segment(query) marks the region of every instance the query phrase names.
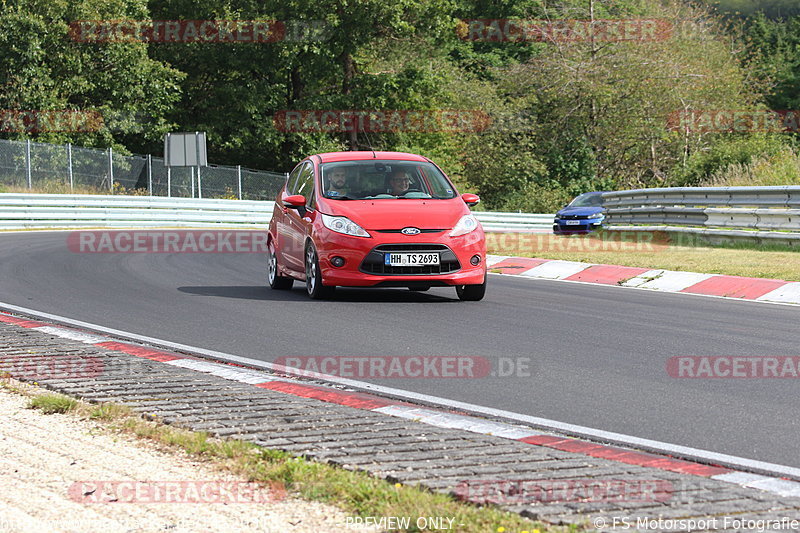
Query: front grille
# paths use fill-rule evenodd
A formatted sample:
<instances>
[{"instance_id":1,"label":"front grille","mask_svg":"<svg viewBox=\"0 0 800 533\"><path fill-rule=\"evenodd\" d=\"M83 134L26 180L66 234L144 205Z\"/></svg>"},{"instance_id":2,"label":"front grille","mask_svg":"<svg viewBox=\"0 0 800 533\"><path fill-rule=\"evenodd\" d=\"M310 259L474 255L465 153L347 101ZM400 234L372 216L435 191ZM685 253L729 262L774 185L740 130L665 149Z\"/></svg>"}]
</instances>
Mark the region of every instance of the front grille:
<instances>
[{"instance_id":1,"label":"front grille","mask_svg":"<svg viewBox=\"0 0 800 533\"><path fill-rule=\"evenodd\" d=\"M419 252L438 251L443 253L448 252L453 255L454 260L455 259L455 255L446 245L438 244L400 243L397 244L385 244L377 246L370 252L371 254L377 252L381 254L388 252ZM382 254L381 256L381 261L383 261Z\"/></svg>"},{"instance_id":2,"label":"front grille","mask_svg":"<svg viewBox=\"0 0 800 533\"><path fill-rule=\"evenodd\" d=\"M440 233L446 230L443 229L420 229L420 233ZM375 230L376 232L383 233L401 233L402 229L393 229Z\"/></svg>"},{"instance_id":3,"label":"front grille","mask_svg":"<svg viewBox=\"0 0 800 533\"><path fill-rule=\"evenodd\" d=\"M375 247L365 258L361 265L360 270L365 273L380 275L426 275L447 274L459 271L461 266L456 256L449 247L439 244L388 244ZM395 252L430 252L437 250L440 254L440 264L423 266L390 266L384 264L384 254Z\"/></svg>"},{"instance_id":4,"label":"front grille","mask_svg":"<svg viewBox=\"0 0 800 533\"><path fill-rule=\"evenodd\" d=\"M590 226L586 225L562 225L564 226L559 226L559 231L586 231L590 229Z\"/></svg>"}]
</instances>

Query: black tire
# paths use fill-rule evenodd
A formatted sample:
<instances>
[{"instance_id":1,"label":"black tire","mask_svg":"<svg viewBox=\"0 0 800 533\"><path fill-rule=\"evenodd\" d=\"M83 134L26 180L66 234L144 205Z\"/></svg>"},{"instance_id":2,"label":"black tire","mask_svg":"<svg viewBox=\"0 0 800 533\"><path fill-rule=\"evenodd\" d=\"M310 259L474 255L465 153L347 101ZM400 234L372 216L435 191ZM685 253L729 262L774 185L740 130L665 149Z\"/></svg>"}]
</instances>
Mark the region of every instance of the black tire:
<instances>
[{"instance_id":1,"label":"black tire","mask_svg":"<svg viewBox=\"0 0 800 533\"><path fill-rule=\"evenodd\" d=\"M484 283L476 285L466 285L456 286L456 291L460 300L465 301L479 301L484 298L486 290L486 280L485 278Z\"/></svg>"},{"instance_id":2,"label":"black tire","mask_svg":"<svg viewBox=\"0 0 800 533\"><path fill-rule=\"evenodd\" d=\"M309 243L306 248L305 255L306 287L308 295L313 299L325 299L331 297L335 290L335 286L327 286L323 285L322 276L317 254L313 244Z\"/></svg>"},{"instance_id":3,"label":"black tire","mask_svg":"<svg viewBox=\"0 0 800 533\"><path fill-rule=\"evenodd\" d=\"M268 263L267 270L267 277L269 286L274 290L288 290L292 288L294 280L291 278L280 275L278 267L277 256L274 245L274 243L270 243L268 250L268 255L267 259Z\"/></svg>"},{"instance_id":4,"label":"black tire","mask_svg":"<svg viewBox=\"0 0 800 533\"><path fill-rule=\"evenodd\" d=\"M427 291L432 287L428 286L420 286L416 287L409 287L407 288L411 291L418 292L423 292Z\"/></svg>"}]
</instances>

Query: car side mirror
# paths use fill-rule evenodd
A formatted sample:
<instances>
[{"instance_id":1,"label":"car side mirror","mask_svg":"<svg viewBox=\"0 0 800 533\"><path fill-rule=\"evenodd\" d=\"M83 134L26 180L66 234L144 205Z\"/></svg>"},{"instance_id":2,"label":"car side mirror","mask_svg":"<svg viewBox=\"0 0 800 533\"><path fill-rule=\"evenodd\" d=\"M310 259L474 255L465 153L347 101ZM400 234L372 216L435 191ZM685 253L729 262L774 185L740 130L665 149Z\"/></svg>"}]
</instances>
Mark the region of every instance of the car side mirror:
<instances>
[{"instance_id":1,"label":"car side mirror","mask_svg":"<svg viewBox=\"0 0 800 533\"><path fill-rule=\"evenodd\" d=\"M283 202L286 207L291 209L295 209L304 208L306 204L306 198L302 195L291 195L283 198Z\"/></svg>"},{"instance_id":2,"label":"car side mirror","mask_svg":"<svg viewBox=\"0 0 800 533\"><path fill-rule=\"evenodd\" d=\"M478 195L467 193L461 195L462 200L470 207L477 205L481 201Z\"/></svg>"}]
</instances>

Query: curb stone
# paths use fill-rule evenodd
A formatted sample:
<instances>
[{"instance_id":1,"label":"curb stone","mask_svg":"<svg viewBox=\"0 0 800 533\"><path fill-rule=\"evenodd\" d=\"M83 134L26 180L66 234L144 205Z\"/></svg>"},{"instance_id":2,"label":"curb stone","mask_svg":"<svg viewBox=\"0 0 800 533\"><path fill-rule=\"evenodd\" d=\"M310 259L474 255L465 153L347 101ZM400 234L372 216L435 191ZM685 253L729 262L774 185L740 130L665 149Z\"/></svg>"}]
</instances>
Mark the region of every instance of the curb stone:
<instances>
[{"instance_id":1,"label":"curb stone","mask_svg":"<svg viewBox=\"0 0 800 533\"><path fill-rule=\"evenodd\" d=\"M487 255L487 268L500 274L510 274L531 278L571 281L593 284L615 285L668 292L675 292L754 301L800 305L800 282L792 282L780 280L652 269L533 258Z\"/></svg>"}]
</instances>

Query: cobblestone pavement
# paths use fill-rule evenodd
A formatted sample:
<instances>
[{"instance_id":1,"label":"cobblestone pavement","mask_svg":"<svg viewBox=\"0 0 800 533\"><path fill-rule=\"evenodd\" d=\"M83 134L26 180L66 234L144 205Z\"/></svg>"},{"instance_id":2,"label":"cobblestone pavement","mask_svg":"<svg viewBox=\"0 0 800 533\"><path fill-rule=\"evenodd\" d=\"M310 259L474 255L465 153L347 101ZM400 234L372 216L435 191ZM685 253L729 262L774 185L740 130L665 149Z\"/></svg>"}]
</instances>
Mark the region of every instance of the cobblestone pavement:
<instances>
[{"instance_id":1,"label":"cobblestone pavement","mask_svg":"<svg viewBox=\"0 0 800 533\"><path fill-rule=\"evenodd\" d=\"M233 437L347 468L362 470L389 481L415 485L480 501L490 501L521 515L555 524L572 524L611 531L755 531L759 522L733 522L737 520L784 520L782 530L799 530L786 520L800 520L800 497L787 497L718 480L618 462L455 429L441 428L369 411L291 395L54 336L40 331L0 322L0 370L50 389L93 402L118 402L169 423L219 436ZM611 490L623 484L622 494Z\"/></svg>"},{"instance_id":2,"label":"cobblestone pavement","mask_svg":"<svg viewBox=\"0 0 800 533\"><path fill-rule=\"evenodd\" d=\"M65 414L47 414L27 408L28 399L22 395L0 390L0 474L0 533L107 533L112 532L145 533L195 533L201 531L224 533L258 532L267 533L337 531L346 525L347 513L330 505L288 497L281 487L259 489L245 479L180 454L166 453L132 436L104 431L102 424ZM363 533L375 533L377 529L364 528Z\"/></svg>"}]
</instances>

